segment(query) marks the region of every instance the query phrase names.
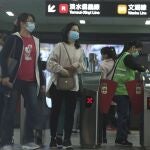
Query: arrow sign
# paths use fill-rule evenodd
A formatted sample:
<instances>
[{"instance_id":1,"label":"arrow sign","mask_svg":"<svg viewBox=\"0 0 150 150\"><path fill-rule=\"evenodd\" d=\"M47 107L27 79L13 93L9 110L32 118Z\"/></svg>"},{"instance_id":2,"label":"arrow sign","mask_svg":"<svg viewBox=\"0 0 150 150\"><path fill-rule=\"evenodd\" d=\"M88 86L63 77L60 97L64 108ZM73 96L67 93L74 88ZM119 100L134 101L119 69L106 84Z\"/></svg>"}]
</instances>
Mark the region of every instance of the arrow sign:
<instances>
[{"instance_id":1,"label":"arrow sign","mask_svg":"<svg viewBox=\"0 0 150 150\"><path fill-rule=\"evenodd\" d=\"M53 12L57 12L56 11L55 7L57 6L49 4L48 7L48 12L55 13Z\"/></svg>"}]
</instances>

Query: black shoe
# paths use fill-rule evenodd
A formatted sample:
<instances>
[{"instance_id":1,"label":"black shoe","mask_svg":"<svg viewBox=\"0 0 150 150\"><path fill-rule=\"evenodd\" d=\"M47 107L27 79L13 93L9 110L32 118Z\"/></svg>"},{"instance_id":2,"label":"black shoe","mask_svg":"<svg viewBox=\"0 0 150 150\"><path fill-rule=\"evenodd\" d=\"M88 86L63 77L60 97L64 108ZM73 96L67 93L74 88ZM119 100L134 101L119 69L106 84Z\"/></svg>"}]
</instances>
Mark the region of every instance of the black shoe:
<instances>
[{"instance_id":1,"label":"black shoe","mask_svg":"<svg viewBox=\"0 0 150 150\"><path fill-rule=\"evenodd\" d=\"M64 140L63 144L63 148L69 150L73 150L72 145L70 140Z\"/></svg>"},{"instance_id":2,"label":"black shoe","mask_svg":"<svg viewBox=\"0 0 150 150\"><path fill-rule=\"evenodd\" d=\"M56 138L53 138L52 136L51 141L49 146L52 148L57 148Z\"/></svg>"},{"instance_id":3,"label":"black shoe","mask_svg":"<svg viewBox=\"0 0 150 150\"><path fill-rule=\"evenodd\" d=\"M103 143L107 143L107 139L105 138L103 138Z\"/></svg>"},{"instance_id":4,"label":"black shoe","mask_svg":"<svg viewBox=\"0 0 150 150\"><path fill-rule=\"evenodd\" d=\"M41 137L37 137L36 140L35 144L36 143L38 145L43 146L43 142Z\"/></svg>"},{"instance_id":5,"label":"black shoe","mask_svg":"<svg viewBox=\"0 0 150 150\"><path fill-rule=\"evenodd\" d=\"M59 149L63 148L63 146L62 137L56 137L57 148Z\"/></svg>"},{"instance_id":6,"label":"black shoe","mask_svg":"<svg viewBox=\"0 0 150 150\"><path fill-rule=\"evenodd\" d=\"M75 134L80 132L76 129L74 129L73 128L72 133L76 133Z\"/></svg>"},{"instance_id":7,"label":"black shoe","mask_svg":"<svg viewBox=\"0 0 150 150\"><path fill-rule=\"evenodd\" d=\"M130 142L126 140L122 140L124 141L115 141L116 144L124 146L130 146L134 145Z\"/></svg>"}]
</instances>

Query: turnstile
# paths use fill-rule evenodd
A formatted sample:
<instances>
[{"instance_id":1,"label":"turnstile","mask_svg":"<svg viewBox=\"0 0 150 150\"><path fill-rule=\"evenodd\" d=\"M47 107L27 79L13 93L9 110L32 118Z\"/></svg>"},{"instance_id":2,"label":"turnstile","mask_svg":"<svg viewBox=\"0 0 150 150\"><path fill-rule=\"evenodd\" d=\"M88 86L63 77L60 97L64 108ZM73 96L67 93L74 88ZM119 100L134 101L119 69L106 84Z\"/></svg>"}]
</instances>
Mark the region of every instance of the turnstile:
<instances>
[{"instance_id":1,"label":"turnstile","mask_svg":"<svg viewBox=\"0 0 150 150\"><path fill-rule=\"evenodd\" d=\"M82 94L80 119L81 119L80 124L80 143L82 148L95 148L99 146L100 146L102 140L101 136L102 134L101 129L102 129L101 117L99 111L99 100L98 91L99 79L100 73L84 73L81 78L82 82Z\"/></svg>"},{"instance_id":2,"label":"turnstile","mask_svg":"<svg viewBox=\"0 0 150 150\"><path fill-rule=\"evenodd\" d=\"M150 147L150 128L149 130L150 124L150 73L144 73L143 77L144 85L144 112L142 116L143 123L142 124L141 130L140 141L141 145L143 145L145 147Z\"/></svg>"},{"instance_id":3,"label":"turnstile","mask_svg":"<svg viewBox=\"0 0 150 150\"><path fill-rule=\"evenodd\" d=\"M100 123L100 117L98 107L98 93L97 91L87 90L89 89L84 89L83 98L81 102L81 125L80 130L81 128L80 135L80 143L83 148L95 148L100 145L101 141L101 134L100 128L101 130Z\"/></svg>"}]
</instances>

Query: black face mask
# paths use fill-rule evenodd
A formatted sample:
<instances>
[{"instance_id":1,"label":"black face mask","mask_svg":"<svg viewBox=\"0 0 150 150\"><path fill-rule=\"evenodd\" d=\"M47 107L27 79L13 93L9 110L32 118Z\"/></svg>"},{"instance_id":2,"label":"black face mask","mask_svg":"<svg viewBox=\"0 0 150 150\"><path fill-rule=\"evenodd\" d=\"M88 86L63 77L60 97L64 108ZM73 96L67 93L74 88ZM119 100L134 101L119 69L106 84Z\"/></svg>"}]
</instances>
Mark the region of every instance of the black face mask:
<instances>
[{"instance_id":1,"label":"black face mask","mask_svg":"<svg viewBox=\"0 0 150 150\"><path fill-rule=\"evenodd\" d=\"M146 56L147 54L142 51L139 51L139 56Z\"/></svg>"}]
</instances>

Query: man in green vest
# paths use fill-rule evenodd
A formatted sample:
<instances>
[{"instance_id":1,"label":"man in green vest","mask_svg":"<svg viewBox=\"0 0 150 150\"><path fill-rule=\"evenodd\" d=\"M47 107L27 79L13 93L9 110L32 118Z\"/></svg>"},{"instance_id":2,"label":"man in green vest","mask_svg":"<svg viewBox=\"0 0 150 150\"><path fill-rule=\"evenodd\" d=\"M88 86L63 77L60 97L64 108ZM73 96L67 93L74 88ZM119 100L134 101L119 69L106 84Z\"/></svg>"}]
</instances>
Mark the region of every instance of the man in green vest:
<instances>
[{"instance_id":1,"label":"man in green vest","mask_svg":"<svg viewBox=\"0 0 150 150\"><path fill-rule=\"evenodd\" d=\"M125 44L123 52L120 55L115 65L116 65L113 77L113 80L117 82L118 84L115 94L115 98L117 105L117 112L118 116L117 123L117 133L115 143L121 145L128 146L132 146L132 143L127 140L128 132L128 127L129 109L129 98L127 90L125 84L127 81L134 80L135 78L135 71L144 72L145 70L145 68L140 65L135 61L135 57L137 57L142 49L143 46L141 42L133 41L134 42L129 42L126 44Z\"/></svg>"}]
</instances>

